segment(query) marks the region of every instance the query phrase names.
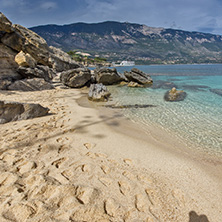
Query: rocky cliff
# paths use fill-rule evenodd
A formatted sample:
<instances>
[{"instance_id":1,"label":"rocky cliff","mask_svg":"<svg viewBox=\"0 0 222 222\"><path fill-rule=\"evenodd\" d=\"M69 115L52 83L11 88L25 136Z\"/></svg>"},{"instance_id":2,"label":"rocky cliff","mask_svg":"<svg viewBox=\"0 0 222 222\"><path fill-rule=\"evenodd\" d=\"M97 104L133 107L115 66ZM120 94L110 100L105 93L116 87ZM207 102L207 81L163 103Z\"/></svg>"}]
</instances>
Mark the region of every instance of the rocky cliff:
<instances>
[{"instance_id":1,"label":"rocky cliff","mask_svg":"<svg viewBox=\"0 0 222 222\"><path fill-rule=\"evenodd\" d=\"M197 32L190 32L179 30L149 27L145 25L127 23L111 22L103 22L94 24L78 23L60 26L56 25L49 25L34 27L30 29L46 39L47 43L50 45L61 48L66 51L78 49L89 52L93 55L98 54L102 57L106 57L112 61L127 59L128 60L134 60L138 63L191 63L222 62L222 36Z\"/></svg>"},{"instance_id":2,"label":"rocky cliff","mask_svg":"<svg viewBox=\"0 0 222 222\"><path fill-rule=\"evenodd\" d=\"M21 90L25 90L52 89L50 82L56 73L66 70L68 70L81 67L70 58L68 54L56 48L51 46L49 47L47 43L44 39L34 32L20 25L13 24L6 18L4 14L0 13L0 89Z\"/></svg>"}]
</instances>

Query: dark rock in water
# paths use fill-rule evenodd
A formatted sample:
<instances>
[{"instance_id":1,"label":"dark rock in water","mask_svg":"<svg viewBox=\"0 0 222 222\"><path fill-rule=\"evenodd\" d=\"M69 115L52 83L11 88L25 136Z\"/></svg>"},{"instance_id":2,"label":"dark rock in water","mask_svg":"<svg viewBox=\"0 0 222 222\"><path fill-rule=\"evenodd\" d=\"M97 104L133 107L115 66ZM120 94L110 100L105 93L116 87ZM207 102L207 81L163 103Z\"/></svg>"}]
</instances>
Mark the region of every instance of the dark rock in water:
<instances>
[{"instance_id":1,"label":"dark rock in water","mask_svg":"<svg viewBox=\"0 0 222 222\"><path fill-rule=\"evenodd\" d=\"M34 78L32 79L28 79L20 80L16 81L7 87L8 90L28 91L34 91L47 90L54 89L54 88L50 83L45 81L44 79L38 78Z\"/></svg>"},{"instance_id":2,"label":"dark rock in water","mask_svg":"<svg viewBox=\"0 0 222 222\"><path fill-rule=\"evenodd\" d=\"M200 91L204 91L205 89L209 89L210 87L202 85L182 85L181 88L185 90Z\"/></svg>"},{"instance_id":3,"label":"dark rock in water","mask_svg":"<svg viewBox=\"0 0 222 222\"><path fill-rule=\"evenodd\" d=\"M39 65L35 68L24 67L20 66L17 70L17 72L24 78L33 78L37 77L38 78L42 78L46 81L50 81L55 75L54 70L50 68L47 66Z\"/></svg>"},{"instance_id":4,"label":"dark rock in water","mask_svg":"<svg viewBox=\"0 0 222 222\"><path fill-rule=\"evenodd\" d=\"M164 96L165 101L175 102L178 101L183 101L186 97L187 94L185 93L187 92L176 90L176 88L172 88L171 90L166 92Z\"/></svg>"},{"instance_id":5,"label":"dark rock in water","mask_svg":"<svg viewBox=\"0 0 222 222\"><path fill-rule=\"evenodd\" d=\"M143 85L150 85L148 86L152 85L153 81L151 77L147 74L136 68L132 68L130 72L125 71L124 74L129 81L136 82Z\"/></svg>"},{"instance_id":6,"label":"dark rock in water","mask_svg":"<svg viewBox=\"0 0 222 222\"><path fill-rule=\"evenodd\" d=\"M90 87L88 95L88 99L94 101L98 102L103 101L107 101L110 95L111 95L109 91L108 91L106 86L101 83L97 84L91 84Z\"/></svg>"},{"instance_id":7,"label":"dark rock in water","mask_svg":"<svg viewBox=\"0 0 222 222\"><path fill-rule=\"evenodd\" d=\"M212 92L220 96L222 96L222 89L210 89L210 92Z\"/></svg>"},{"instance_id":8,"label":"dark rock in water","mask_svg":"<svg viewBox=\"0 0 222 222\"><path fill-rule=\"evenodd\" d=\"M154 82L152 86L153 89L160 89L158 88L167 89L172 89L173 87L177 88L177 85L172 82L166 81L158 80Z\"/></svg>"},{"instance_id":9,"label":"dark rock in water","mask_svg":"<svg viewBox=\"0 0 222 222\"><path fill-rule=\"evenodd\" d=\"M12 102L0 101L0 124L1 124L13 121L30 119L44 116L48 114L49 110L48 108L45 108L38 104L32 104L22 103Z\"/></svg>"},{"instance_id":10,"label":"dark rock in water","mask_svg":"<svg viewBox=\"0 0 222 222\"><path fill-rule=\"evenodd\" d=\"M78 69L74 69L62 72L60 78L60 79L63 84L72 88L79 88L85 86L91 79L91 74L89 69L85 68L76 68Z\"/></svg>"},{"instance_id":11,"label":"dark rock in water","mask_svg":"<svg viewBox=\"0 0 222 222\"><path fill-rule=\"evenodd\" d=\"M122 81L126 80L126 77L124 75L117 72L116 68L99 68L94 70L94 74L97 82L106 85L110 85L120 83Z\"/></svg>"},{"instance_id":12,"label":"dark rock in water","mask_svg":"<svg viewBox=\"0 0 222 222\"><path fill-rule=\"evenodd\" d=\"M155 105L143 104L134 104L132 105L119 105L121 106L113 105L105 105L105 107L115 109L120 109L135 108L149 108L156 107Z\"/></svg>"}]
</instances>

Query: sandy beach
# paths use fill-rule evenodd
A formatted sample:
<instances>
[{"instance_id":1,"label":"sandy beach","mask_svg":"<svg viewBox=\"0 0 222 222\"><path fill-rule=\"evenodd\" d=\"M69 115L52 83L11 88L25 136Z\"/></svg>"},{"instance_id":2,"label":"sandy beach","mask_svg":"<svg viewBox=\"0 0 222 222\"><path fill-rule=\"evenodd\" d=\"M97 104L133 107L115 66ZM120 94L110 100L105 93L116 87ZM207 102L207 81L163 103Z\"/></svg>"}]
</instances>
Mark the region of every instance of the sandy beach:
<instances>
[{"instance_id":1,"label":"sandy beach","mask_svg":"<svg viewBox=\"0 0 222 222\"><path fill-rule=\"evenodd\" d=\"M144 131L143 127L125 118L121 112L102 107L98 108L97 104L87 101L86 90L74 89L59 89L34 92L0 91L0 100L38 103L50 109L50 115L30 120L24 120L0 125L0 222L13 221L19 222L30 221L41 222L62 221L93 221L138 222L164 221L192 222L199 221L222 222L222 162L220 157L212 156L189 149L183 142L176 140L173 135L169 135L157 127L151 126Z\"/></svg>"}]
</instances>

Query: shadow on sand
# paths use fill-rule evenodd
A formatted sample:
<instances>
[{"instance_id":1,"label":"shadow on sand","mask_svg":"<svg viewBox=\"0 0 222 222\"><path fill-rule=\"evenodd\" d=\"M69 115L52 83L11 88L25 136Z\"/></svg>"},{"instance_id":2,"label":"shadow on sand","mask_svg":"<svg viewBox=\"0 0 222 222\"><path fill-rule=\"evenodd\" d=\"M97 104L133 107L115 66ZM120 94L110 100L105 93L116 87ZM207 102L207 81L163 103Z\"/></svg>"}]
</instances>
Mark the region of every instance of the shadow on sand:
<instances>
[{"instance_id":1,"label":"shadow on sand","mask_svg":"<svg viewBox=\"0 0 222 222\"><path fill-rule=\"evenodd\" d=\"M189 222L209 222L209 221L206 215L199 215L194 211L190 211L189 214Z\"/></svg>"}]
</instances>

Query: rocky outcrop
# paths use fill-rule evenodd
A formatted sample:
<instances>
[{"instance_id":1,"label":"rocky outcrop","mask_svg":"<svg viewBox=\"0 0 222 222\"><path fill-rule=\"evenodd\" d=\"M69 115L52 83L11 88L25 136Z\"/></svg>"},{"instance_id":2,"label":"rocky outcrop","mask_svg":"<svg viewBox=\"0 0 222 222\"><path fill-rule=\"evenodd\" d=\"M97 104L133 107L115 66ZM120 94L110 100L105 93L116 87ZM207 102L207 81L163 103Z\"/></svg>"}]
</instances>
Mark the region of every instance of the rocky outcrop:
<instances>
[{"instance_id":1,"label":"rocky outcrop","mask_svg":"<svg viewBox=\"0 0 222 222\"><path fill-rule=\"evenodd\" d=\"M0 101L0 124L1 124L13 121L30 119L47 115L49 111L49 109L47 108L45 108L38 104L32 104L22 103L12 102Z\"/></svg>"},{"instance_id":2,"label":"rocky outcrop","mask_svg":"<svg viewBox=\"0 0 222 222\"><path fill-rule=\"evenodd\" d=\"M3 90L7 88L7 85L10 85L11 82L22 78L22 77L17 71L18 66L16 62L15 63L14 58L16 54L13 50L1 43L0 44L0 89L4 89Z\"/></svg>"},{"instance_id":3,"label":"rocky outcrop","mask_svg":"<svg viewBox=\"0 0 222 222\"><path fill-rule=\"evenodd\" d=\"M151 77L147 74L140 70L136 68L132 68L130 72L126 71L125 70L124 74L129 81L135 82L143 85L148 86L152 85L153 81Z\"/></svg>"},{"instance_id":4,"label":"rocky outcrop","mask_svg":"<svg viewBox=\"0 0 222 222\"><path fill-rule=\"evenodd\" d=\"M92 101L100 102L107 101L110 95L111 95L106 86L101 83L97 84L91 84L90 87L88 95L88 99Z\"/></svg>"},{"instance_id":5,"label":"rocky outcrop","mask_svg":"<svg viewBox=\"0 0 222 222\"><path fill-rule=\"evenodd\" d=\"M50 82L55 75L55 73L80 67L80 65L75 62L70 58L68 54L60 50L53 47L49 47L44 39L32 31L20 25L14 24L14 25L6 18L4 14L0 13L0 89L11 89L10 85L14 84L15 81L22 79L38 78L42 78L46 81ZM21 86L21 84L16 83L17 86ZM23 86L20 90L24 89Z\"/></svg>"},{"instance_id":6,"label":"rocky outcrop","mask_svg":"<svg viewBox=\"0 0 222 222\"><path fill-rule=\"evenodd\" d=\"M122 81L126 81L126 77L124 75L117 72L116 68L103 68L105 67L94 70L94 72L95 78L98 83L101 83L105 85L111 85L119 83Z\"/></svg>"},{"instance_id":7,"label":"rocky outcrop","mask_svg":"<svg viewBox=\"0 0 222 222\"><path fill-rule=\"evenodd\" d=\"M9 33L13 31L12 24L3 13L0 13L0 31L3 31Z\"/></svg>"},{"instance_id":8,"label":"rocky outcrop","mask_svg":"<svg viewBox=\"0 0 222 222\"><path fill-rule=\"evenodd\" d=\"M74 69L62 72L60 78L60 79L63 84L72 88L79 88L85 86L91 79L91 74L89 69L85 68L76 68L78 69Z\"/></svg>"},{"instance_id":9,"label":"rocky outcrop","mask_svg":"<svg viewBox=\"0 0 222 222\"><path fill-rule=\"evenodd\" d=\"M33 78L31 79L25 79L16 81L11 84L7 87L8 90L19 91L32 91L47 90L54 89L54 87L50 83L45 81L44 79L38 78Z\"/></svg>"},{"instance_id":10,"label":"rocky outcrop","mask_svg":"<svg viewBox=\"0 0 222 222\"><path fill-rule=\"evenodd\" d=\"M173 102L176 101L183 101L186 97L187 93L186 95L186 92L175 89L177 88L172 88L171 90L166 92L164 96L165 101Z\"/></svg>"}]
</instances>

